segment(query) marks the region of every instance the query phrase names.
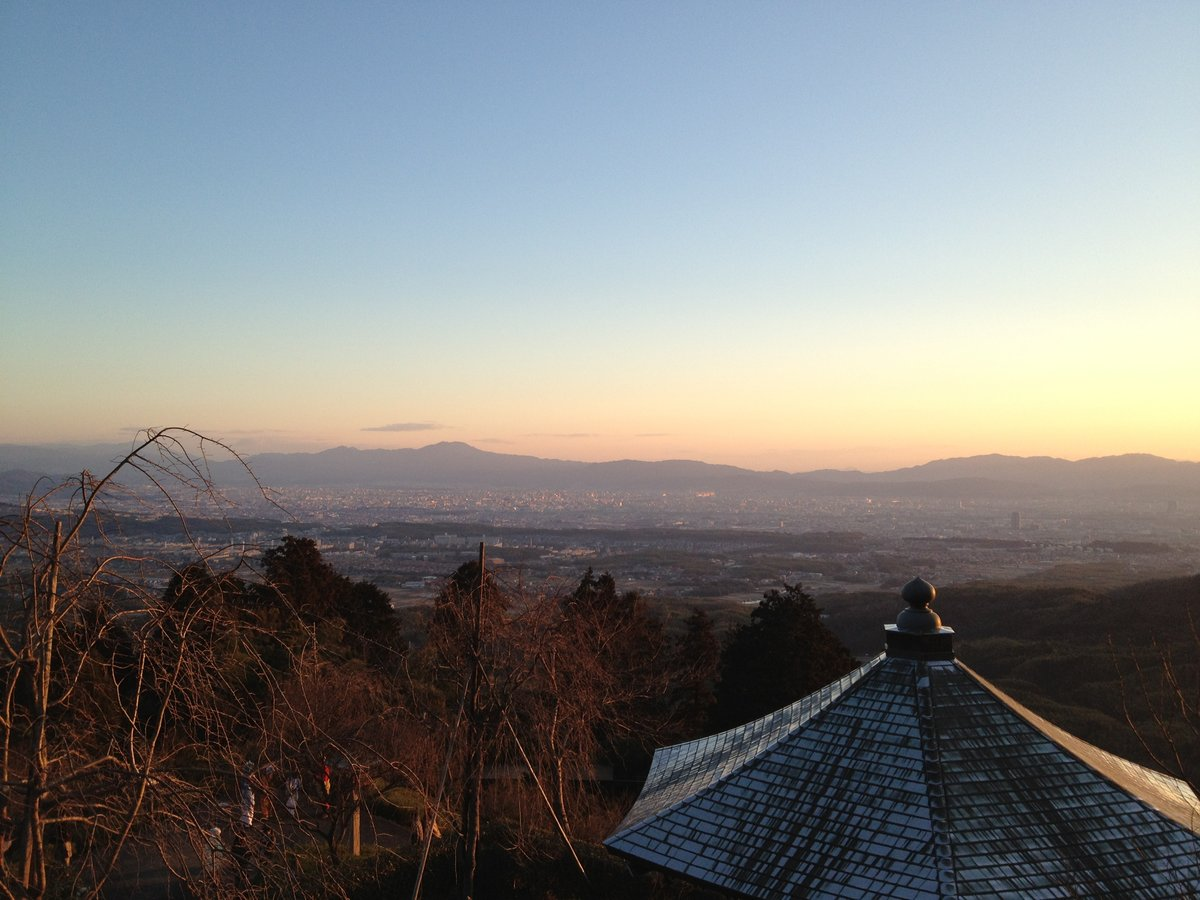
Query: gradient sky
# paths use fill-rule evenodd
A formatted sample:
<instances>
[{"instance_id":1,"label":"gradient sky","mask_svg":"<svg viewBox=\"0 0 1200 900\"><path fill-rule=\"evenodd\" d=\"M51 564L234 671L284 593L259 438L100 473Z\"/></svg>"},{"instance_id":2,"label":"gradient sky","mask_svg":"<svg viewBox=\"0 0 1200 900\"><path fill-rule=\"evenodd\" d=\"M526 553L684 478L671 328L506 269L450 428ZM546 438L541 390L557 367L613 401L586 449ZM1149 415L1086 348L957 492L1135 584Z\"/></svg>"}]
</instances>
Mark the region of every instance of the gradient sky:
<instances>
[{"instance_id":1,"label":"gradient sky","mask_svg":"<svg viewBox=\"0 0 1200 900\"><path fill-rule=\"evenodd\" d=\"M540 3L7 2L0 18L0 442L122 441L138 427L189 424L246 450L401 447L458 439L486 449L584 460L688 458L794 471L823 467L879 469L983 452L1081 457L1134 451L1200 460L1200 3L551 2Z\"/></svg>"}]
</instances>

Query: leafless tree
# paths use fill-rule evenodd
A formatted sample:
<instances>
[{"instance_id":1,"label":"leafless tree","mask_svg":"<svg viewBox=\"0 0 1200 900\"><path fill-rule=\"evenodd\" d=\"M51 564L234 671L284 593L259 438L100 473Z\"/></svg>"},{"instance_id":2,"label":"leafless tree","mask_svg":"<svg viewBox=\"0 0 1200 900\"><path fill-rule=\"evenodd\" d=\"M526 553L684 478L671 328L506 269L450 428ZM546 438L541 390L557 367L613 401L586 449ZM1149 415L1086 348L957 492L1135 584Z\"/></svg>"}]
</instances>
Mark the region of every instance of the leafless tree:
<instances>
[{"instance_id":1,"label":"leafless tree","mask_svg":"<svg viewBox=\"0 0 1200 900\"><path fill-rule=\"evenodd\" d=\"M242 553L200 540L193 527L200 517L221 517L232 505L213 485L216 458L240 459L231 448L184 427L148 431L100 478L89 473L31 493L18 514L0 521L0 833L4 848L0 887L5 897L96 896L132 863L162 867L191 882L199 894L254 893L256 883L269 881L276 891L302 893L315 877L295 864L296 852L281 852L280 829L239 830L236 772L264 748L290 698L279 671L262 656L276 637L227 601L241 590ZM187 549L155 558L131 552L121 538L122 512L132 504L142 514L171 515ZM178 602L165 602L161 584L171 578ZM322 881L321 893L337 895L337 879Z\"/></svg>"},{"instance_id":2,"label":"leafless tree","mask_svg":"<svg viewBox=\"0 0 1200 900\"><path fill-rule=\"evenodd\" d=\"M531 591L524 584L509 585L477 563L467 563L447 581L438 600L430 631L430 650L436 657L435 679L444 686L443 721L450 753L451 795L457 799L459 835L459 897L473 895L473 863L485 819L495 820L516 803L518 820L504 832L517 842L516 850L529 851L539 831L556 831L570 847L575 823L586 815L598 762L621 751L625 743L652 743L663 729L671 653L662 626L635 594L617 594L611 578L586 576L580 590L570 595L557 590ZM495 798L485 796L484 772L491 770L503 788Z\"/></svg>"},{"instance_id":3,"label":"leafless tree","mask_svg":"<svg viewBox=\"0 0 1200 900\"><path fill-rule=\"evenodd\" d=\"M671 678L669 644L660 623L636 594L618 594L606 575L598 581L607 588L545 598L546 620L543 630L523 629L523 635L537 635L525 648L532 659L532 673L517 708L529 748L547 786L558 819L569 834L573 832L576 807L593 796L589 790L601 760L615 761L628 746L652 747L667 725L665 699Z\"/></svg>"},{"instance_id":4,"label":"leafless tree","mask_svg":"<svg viewBox=\"0 0 1200 900\"><path fill-rule=\"evenodd\" d=\"M1200 796L1200 629L1190 605L1187 609L1187 628L1170 641L1152 639L1149 654L1129 650L1121 654L1113 649L1113 656L1120 680L1123 712L1145 753L1157 768L1187 783L1192 790Z\"/></svg>"}]
</instances>

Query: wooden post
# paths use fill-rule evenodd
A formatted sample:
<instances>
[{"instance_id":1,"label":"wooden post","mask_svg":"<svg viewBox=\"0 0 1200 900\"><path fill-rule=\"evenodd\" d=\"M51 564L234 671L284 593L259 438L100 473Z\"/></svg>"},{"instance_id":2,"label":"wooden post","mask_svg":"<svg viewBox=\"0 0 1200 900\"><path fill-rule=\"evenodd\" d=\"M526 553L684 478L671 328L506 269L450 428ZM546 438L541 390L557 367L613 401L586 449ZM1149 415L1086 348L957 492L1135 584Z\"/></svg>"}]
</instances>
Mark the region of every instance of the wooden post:
<instances>
[{"instance_id":1,"label":"wooden post","mask_svg":"<svg viewBox=\"0 0 1200 900\"><path fill-rule=\"evenodd\" d=\"M484 543L480 541L478 565L479 586L475 598L470 643L471 668L466 696L467 750L466 780L462 806L462 827L460 900L473 900L481 826L481 814L483 779L483 731L481 703L482 681L482 626L486 576Z\"/></svg>"}]
</instances>

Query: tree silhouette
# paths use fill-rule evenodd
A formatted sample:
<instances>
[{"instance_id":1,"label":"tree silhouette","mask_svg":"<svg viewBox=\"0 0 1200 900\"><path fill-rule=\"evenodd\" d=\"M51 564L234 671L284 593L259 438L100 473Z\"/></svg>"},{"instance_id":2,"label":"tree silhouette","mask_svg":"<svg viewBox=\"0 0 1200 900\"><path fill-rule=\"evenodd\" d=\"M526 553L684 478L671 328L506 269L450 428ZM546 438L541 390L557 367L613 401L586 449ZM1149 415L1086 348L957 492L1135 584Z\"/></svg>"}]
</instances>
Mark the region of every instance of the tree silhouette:
<instances>
[{"instance_id":1,"label":"tree silhouette","mask_svg":"<svg viewBox=\"0 0 1200 900\"><path fill-rule=\"evenodd\" d=\"M686 740L700 735L706 726L716 701L716 685L719 674L721 658L721 646L711 617L702 609L694 608L685 623L685 630L676 642L671 661L672 676L669 698L672 714L672 729L678 740Z\"/></svg>"},{"instance_id":2,"label":"tree silhouette","mask_svg":"<svg viewBox=\"0 0 1200 900\"><path fill-rule=\"evenodd\" d=\"M787 705L851 671L856 665L855 659L823 622L813 599L797 586L785 585L783 591L775 589L767 593L751 615L750 622L739 626L730 633L723 649L712 725L718 730L745 723Z\"/></svg>"},{"instance_id":3,"label":"tree silhouette","mask_svg":"<svg viewBox=\"0 0 1200 900\"><path fill-rule=\"evenodd\" d=\"M264 551L262 559L264 584L260 586L258 605L274 612L270 621L281 634L293 629L298 621L312 630L327 651L343 650L381 666L390 665L396 654L406 650L397 618L387 595L375 585L366 581L355 582L338 572L325 561L313 539L284 536L279 546Z\"/></svg>"}]
</instances>

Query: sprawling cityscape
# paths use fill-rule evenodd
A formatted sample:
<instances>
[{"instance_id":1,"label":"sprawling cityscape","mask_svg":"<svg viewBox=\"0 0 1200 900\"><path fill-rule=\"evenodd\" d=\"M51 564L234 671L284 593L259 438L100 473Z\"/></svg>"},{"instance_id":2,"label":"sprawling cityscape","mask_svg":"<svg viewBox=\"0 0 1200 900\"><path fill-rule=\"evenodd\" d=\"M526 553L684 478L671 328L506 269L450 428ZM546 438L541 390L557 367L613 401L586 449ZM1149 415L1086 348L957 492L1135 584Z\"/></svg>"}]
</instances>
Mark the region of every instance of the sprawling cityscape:
<instances>
[{"instance_id":1,"label":"sprawling cityscape","mask_svg":"<svg viewBox=\"0 0 1200 900\"><path fill-rule=\"evenodd\" d=\"M353 578L371 580L387 592L397 607L430 602L442 580L485 545L490 565L515 581L540 588L574 584L587 568L612 573L622 586L662 600L752 602L773 586L799 583L823 599L847 591L897 587L916 573L941 584L1038 576L1108 583L1191 574L1200 569L1200 503L1195 498L1142 500L1084 497L1021 500L848 497L739 498L710 491L606 492L289 488L272 493L273 505L245 490L231 492L236 505L224 522L203 517L196 532L209 547L251 556L289 534L313 539L331 563ZM119 512L129 542L143 555L183 561L195 552L179 533L138 521L131 503Z\"/></svg>"}]
</instances>

